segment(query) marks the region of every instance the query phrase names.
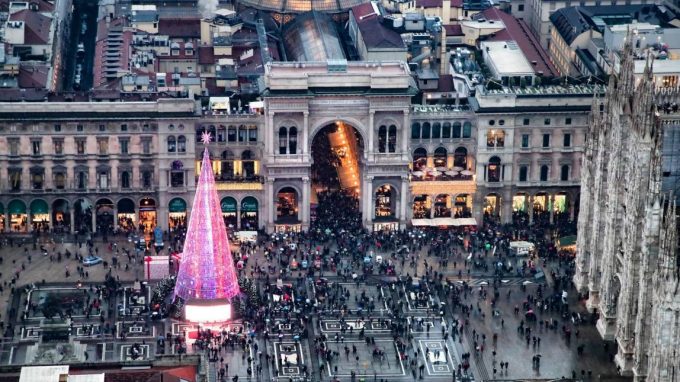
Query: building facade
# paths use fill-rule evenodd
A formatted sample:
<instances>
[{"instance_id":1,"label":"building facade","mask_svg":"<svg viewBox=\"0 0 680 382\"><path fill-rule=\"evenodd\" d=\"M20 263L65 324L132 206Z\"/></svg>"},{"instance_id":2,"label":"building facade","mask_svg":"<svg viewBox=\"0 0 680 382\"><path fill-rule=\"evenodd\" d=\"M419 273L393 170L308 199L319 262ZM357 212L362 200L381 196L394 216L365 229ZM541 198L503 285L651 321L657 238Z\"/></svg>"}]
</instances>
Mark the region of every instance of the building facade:
<instances>
[{"instance_id":1,"label":"building facade","mask_svg":"<svg viewBox=\"0 0 680 382\"><path fill-rule=\"evenodd\" d=\"M623 374L632 375L639 381L677 381L677 334L680 330L680 296L677 292L680 273L677 250L676 204L661 192L662 165L663 123L656 109L653 76L648 65L644 79L636 83L631 43L626 46L621 72L617 75L612 75L604 102L593 101L593 114L589 126L582 172L580 208L575 280L578 290L589 295L588 307L600 313L597 328L604 339L617 341L618 350L615 361Z\"/></svg>"},{"instance_id":2,"label":"building facade","mask_svg":"<svg viewBox=\"0 0 680 382\"><path fill-rule=\"evenodd\" d=\"M5 103L0 114L0 144L9 148L0 155L0 225L8 232L21 233L51 229L60 232L95 232L144 227L147 232L157 226L169 231L184 224L191 207L196 176L200 169L202 150L196 150L197 138L206 130L214 139L208 146L225 220L233 230L300 230L308 228L313 218L319 188L315 188L315 138L330 131L347 146L333 148L346 162L343 185L359 194L364 226L369 229L400 229L410 225L440 226L481 224L486 217L506 223L516 218L554 222L557 218L572 219L576 216L579 196L580 164L590 100L604 89L590 86L503 88L499 90L478 89L467 105L412 105L411 97L417 92L408 67L401 62L275 63L267 65L261 111L232 114L200 110L196 101L185 99L162 99L144 102Z\"/></svg>"},{"instance_id":3,"label":"building facade","mask_svg":"<svg viewBox=\"0 0 680 382\"><path fill-rule=\"evenodd\" d=\"M577 213L581 167L580 163L583 150L591 100L594 94L601 94L605 88L597 86L570 86L537 88L490 90L479 88L473 101L477 118L477 192L479 196L475 204L483 208L478 214L482 213L487 217L498 217L502 223L512 222L514 218L525 218L530 222L538 221L554 223L556 219L573 220Z\"/></svg>"},{"instance_id":4,"label":"building facade","mask_svg":"<svg viewBox=\"0 0 680 382\"><path fill-rule=\"evenodd\" d=\"M153 102L101 103L7 103L2 105L0 115L0 146L8 148L0 153L0 213L0 225L5 232L20 233L51 230L64 233L109 231L115 227L126 228L143 226L148 232L157 225L168 226L170 196L176 196L185 202L173 201L177 209L188 210L194 187L192 162L194 145L188 144L194 140L194 103L190 100L168 100ZM172 134L181 142L178 153L164 153L161 138ZM169 192L170 186L169 175L174 162L175 169L182 172L182 186L175 192Z\"/></svg>"}]
</instances>

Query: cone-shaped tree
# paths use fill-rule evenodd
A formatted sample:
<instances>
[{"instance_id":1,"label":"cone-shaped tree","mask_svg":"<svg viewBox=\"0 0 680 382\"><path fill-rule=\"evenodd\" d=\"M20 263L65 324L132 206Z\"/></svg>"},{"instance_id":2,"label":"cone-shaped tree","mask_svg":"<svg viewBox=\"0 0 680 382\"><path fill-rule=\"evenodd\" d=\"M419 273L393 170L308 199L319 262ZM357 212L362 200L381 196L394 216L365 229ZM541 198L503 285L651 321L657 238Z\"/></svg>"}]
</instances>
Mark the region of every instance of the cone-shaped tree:
<instances>
[{"instance_id":1,"label":"cone-shaped tree","mask_svg":"<svg viewBox=\"0 0 680 382\"><path fill-rule=\"evenodd\" d=\"M218 195L216 191L214 177L207 147L204 151L200 176L197 186L189 221L175 288L175 295L185 300L198 299L230 299L239 294L239 285L229 244ZM210 141L210 134L205 132L201 140L207 145Z\"/></svg>"}]
</instances>

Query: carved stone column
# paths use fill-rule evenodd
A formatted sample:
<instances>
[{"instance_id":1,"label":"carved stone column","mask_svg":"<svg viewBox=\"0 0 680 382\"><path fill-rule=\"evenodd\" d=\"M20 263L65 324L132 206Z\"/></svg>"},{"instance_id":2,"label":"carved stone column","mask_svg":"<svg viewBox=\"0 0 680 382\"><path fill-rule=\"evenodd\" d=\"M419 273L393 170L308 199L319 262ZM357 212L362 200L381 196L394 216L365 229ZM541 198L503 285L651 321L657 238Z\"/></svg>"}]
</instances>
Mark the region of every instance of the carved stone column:
<instances>
[{"instance_id":1,"label":"carved stone column","mask_svg":"<svg viewBox=\"0 0 680 382\"><path fill-rule=\"evenodd\" d=\"M309 136L310 132L309 127L309 112L304 110L303 115L303 128L302 137L303 143L302 141L303 146L302 151L303 154L308 154L310 153L309 146Z\"/></svg>"}]
</instances>

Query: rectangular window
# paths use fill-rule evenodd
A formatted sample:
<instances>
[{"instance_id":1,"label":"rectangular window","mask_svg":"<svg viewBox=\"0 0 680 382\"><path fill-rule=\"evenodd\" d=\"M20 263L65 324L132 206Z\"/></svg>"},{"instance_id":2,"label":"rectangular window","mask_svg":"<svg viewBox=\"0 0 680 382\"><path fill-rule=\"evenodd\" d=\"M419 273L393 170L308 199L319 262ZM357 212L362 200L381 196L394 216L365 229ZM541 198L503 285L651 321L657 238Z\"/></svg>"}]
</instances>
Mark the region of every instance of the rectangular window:
<instances>
[{"instance_id":1,"label":"rectangular window","mask_svg":"<svg viewBox=\"0 0 680 382\"><path fill-rule=\"evenodd\" d=\"M237 135L236 132L236 128L232 126L229 126L227 136L228 142L236 142Z\"/></svg>"},{"instance_id":2,"label":"rectangular window","mask_svg":"<svg viewBox=\"0 0 680 382\"><path fill-rule=\"evenodd\" d=\"M66 180L66 175L67 174L59 172L61 173L55 173L54 176L54 185L56 189L60 189L60 190L65 188Z\"/></svg>"},{"instance_id":3,"label":"rectangular window","mask_svg":"<svg viewBox=\"0 0 680 382\"><path fill-rule=\"evenodd\" d=\"M524 118L523 121L523 125L526 126L530 124L530 119L528 118Z\"/></svg>"},{"instance_id":4,"label":"rectangular window","mask_svg":"<svg viewBox=\"0 0 680 382\"><path fill-rule=\"evenodd\" d=\"M247 131L244 127L240 127L238 133L238 141L241 142L246 142L247 138Z\"/></svg>"},{"instance_id":5,"label":"rectangular window","mask_svg":"<svg viewBox=\"0 0 680 382\"><path fill-rule=\"evenodd\" d=\"M19 154L19 150L20 142L18 138L12 138L8 140L10 155L13 156L18 156Z\"/></svg>"},{"instance_id":6,"label":"rectangular window","mask_svg":"<svg viewBox=\"0 0 680 382\"><path fill-rule=\"evenodd\" d=\"M121 131L127 131L128 129L128 125L126 124L121 124Z\"/></svg>"},{"instance_id":7,"label":"rectangular window","mask_svg":"<svg viewBox=\"0 0 680 382\"><path fill-rule=\"evenodd\" d=\"M84 130L84 126L80 124L78 124L77 127L77 132L83 132Z\"/></svg>"},{"instance_id":8,"label":"rectangular window","mask_svg":"<svg viewBox=\"0 0 680 382\"><path fill-rule=\"evenodd\" d=\"M63 139L53 139L53 144L54 154L57 155L62 155L63 153Z\"/></svg>"},{"instance_id":9,"label":"rectangular window","mask_svg":"<svg viewBox=\"0 0 680 382\"><path fill-rule=\"evenodd\" d=\"M54 131L57 132L61 132L61 125L59 124L55 124L54 127Z\"/></svg>"},{"instance_id":10,"label":"rectangular window","mask_svg":"<svg viewBox=\"0 0 680 382\"><path fill-rule=\"evenodd\" d=\"M542 142L542 146L543 148L547 148L550 147L550 134L548 133L544 133L546 134L543 134Z\"/></svg>"},{"instance_id":11,"label":"rectangular window","mask_svg":"<svg viewBox=\"0 0 680 382\"><path fill-rule=\"evenodd\" d=\"M41 141L39 140L33 140L31 141L32 147L32 154L35 155L40 155L41 153Z\"/></svg>"},{"instance_id":12,"label":"rectangular window","mask_svg":"<svg viewBox=\"0 0 680 382\"><path fill-rule=\"evenodd\" d=\"M529 148L530 140L530 135L528 134L522 134L521 139L522 139L521 144L521 148Z\"/></svg>"},{"instance_id":13,"label":"rectangular window","mask_svg":"<svg viewBox=\"0 0 680 382\"><path fill-rule=\"evenodd\" d=\"M22 170L20 169L9 169L9 173L10 187L12 191L19 191L21 188L21 182Z\"/></svg>"},{"instance_id":14,"label":"rectangular window","mask_svg":"<svg viewBox=\"0 0 680 382\"><path fill-rule=\"evenodd\" d=\"M86 150L85 151L86 145L86 139L84 138L78 138L80 139L76 139L76 150L78 155L84 155Z\"/></svg>"},{"instance_id":15,"label":"rectangular window","mask_svg":"<svg viewBox=\"0 0 680 382\"><path fill-rule=\"evenodd\" d=\"M563 165L561 168L561 172L560 177L561 181L568 181L569 179L569 174L570 166L568 165Z\"/></svg>"},{"instance_id":16,"label":"rectangular window","mask_svg":"<svg viewBox=\"0 0 680 382\"><path fill-rule=\"evenodd\" d=\"M550 125L551 123L551 119L549 118L545 118L544 121L544 125Z\"/></svg>"},{"instance_id":17,"label":"rectangular window","mask_svg":"<svg viewBox=\"0 0 680 382\"><path fill-rule=\"evenodd\" d=\"M119 142L121 153L122 154L128 154L129 152L129 139L127 138L119 138Z\"/></svg>"},{"instance_id":18,"label":"rectangular window","mask_svg":"<svg viewBox=\"0 0 680 382\"><path fill-rule=\"evenodd\" d=\"M183 187L184 185L184 171L175 171L171 172L171 187Z\"/></svg>"},{"instance_id":19,"label":"rectangular window","mask_svg":"<svg viewBox=\"0 0 680 382\"><path fill-rule=\"evenodd\" d=\"M571 125L572 123L572 118L566 118L565 120L565 124L567 125Z\"/></svg>"},{"instance_id":20,"label":"rectangular window","mask_svg":"<svg viewBox=\"0 0 680 382\"><path fill-rule=\"evenodd\" d=\"M571 147L571 135L570 133L566 133L564 134L563 145L565 147Z\"/></svg>"},{"instance_id":21,"label":"rectangular window","mask_svg":"<svg viewBox=\"0 0 680 382\"><path fill-rule=\"evenodd\" d=\"M142 143L142 153L145 154L151 154L151 139L143 139L141 143Z\"/></svg>"},{"instance_id":22,"label":"rectangular window","mask_svg":"<svg viewBox=\"0 0 680 382\"><path fill-rule=\"evenodd\" d=\"M522 182L526 182L527 180L528 171L528 167L526 166L521 166L519 169L519 181Z\"/></svg>"},{"instance_id":23,"label":"rectangular window","mask_svg":"<svg viewBox=\"0 0 680 382\"><path fill-rule=\"evenodd\" d=\"M108 153L108 138L98 138L97 142L98 146L98 151L100 155L107 155Z\"/></svg>"},{"instance_id":24,"label":"rectangular window","mask_svg":"<svg viewBox=\"0 0 680 382\"><path fill-rule=\"evenodd\" d=\"M102 132L106 131L106 125L104 124L100 124L99 127L99 131Z\"/></svg>"},{"instance_id":25,"label":"rectangular window","mask_svg":"<svg viewBox=\"0 0 680 382\"><path fill-rule=\"evenodd\" d=\"M518 6L518 10L519 12L523 12L524 10L524 6L523 4L519 4Z\"/></svg>"}]
</instances>

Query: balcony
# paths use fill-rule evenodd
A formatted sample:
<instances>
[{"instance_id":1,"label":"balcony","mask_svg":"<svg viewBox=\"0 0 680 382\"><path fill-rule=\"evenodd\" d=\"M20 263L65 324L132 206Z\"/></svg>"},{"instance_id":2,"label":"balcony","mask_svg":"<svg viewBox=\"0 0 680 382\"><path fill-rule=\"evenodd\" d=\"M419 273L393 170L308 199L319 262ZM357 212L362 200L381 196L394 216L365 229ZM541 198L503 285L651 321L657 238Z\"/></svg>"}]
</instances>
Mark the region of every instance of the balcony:
<instances>
[{"instance_id":1,"label":"balcony","mask_svg":"<svg viewBox=\"0 0 680 382\"><path fill-rule=\"evenodd\" d=\"M464 170L458 166L451 169L444 168L430 169L422 169L418 171L413 171L410 173L411 177L411 182L429 182L474 181L474 173L469 170Z\"/></svg>"},{"instance_id":2,"label":"balcony","mask_svg":"<svg viewBox=\"0 0 680 382\"><path fill-rule=\"evenodd\" d=\"M452 169L444 171L413 171L410 175L411 182L410 186L412 195L427 194L447 194L474 193L476 188L475 177L474 173L468 170L463 170L459 171Z\"/></svg>"},{"instance_id":3,"label":"balcony","mask_svg":"<svg viewBox=\"0 0 680 382\"><path fill-rule=\"evenodd\" d=\"M227 190L231 191L235 191L239 190L244 191L255 191L263 189L264 177L260 175L253 175L245 177L239 176L227 176L223 174L219 176L215 176L216 186L217 189L223 191ZM196 177L196 181L198 181L198 177Z\"/></svg>"}]
</instances>

